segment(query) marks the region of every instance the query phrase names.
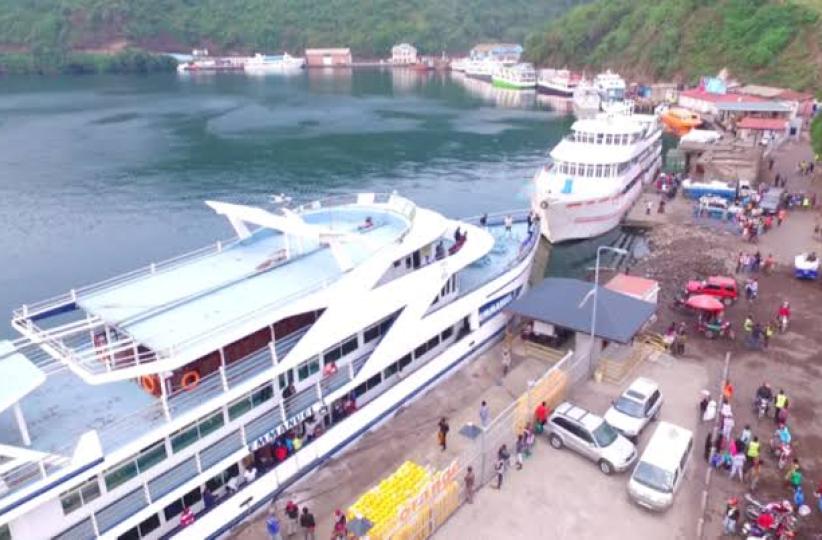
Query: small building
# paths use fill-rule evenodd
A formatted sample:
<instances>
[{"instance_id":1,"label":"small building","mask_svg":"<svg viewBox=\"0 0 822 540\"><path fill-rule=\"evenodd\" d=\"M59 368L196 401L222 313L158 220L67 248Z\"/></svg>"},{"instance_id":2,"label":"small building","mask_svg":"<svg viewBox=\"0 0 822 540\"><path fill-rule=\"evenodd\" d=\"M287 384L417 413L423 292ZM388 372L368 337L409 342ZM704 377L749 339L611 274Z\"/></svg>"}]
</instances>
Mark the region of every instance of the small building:
<instances>
[{"instance_id":1,"label":"small building","mask_svg":"<svg viewBox=\"0 0 822 540\"><path fill-rule=\"evenodd\" d=\"M698 88L683 90L679 93L678 102L679 105L697 112L701 114L706 114L718 116L720 111L719 108L720 104L743 102L765 102L763 98L752 96L745 96L733 93L714 93Z\"/></svg>"},{"instance_id":2,"label":"small building","mask_svg":"<svg viewBox=\"0 0 822 540\"><path fill-rule=\"evenodd\" d=\"M409 43L402 43L392 47L392 53L391 62L396 65L409 65L417 63L417 49Z\"/></svg>"},{"instance_id":3,"label":"small building","mask_svg":"<svg viewBox=\"0 0 822 540\"><path fill-rule=\"evenodd\" d=\"M657 304L660 287L657 281L642 277L629 275L624 273L617 273L605 286L607 289L630 296L639 300Z\"/></svg>"},{"instance_id":4,"label":"small building","mask_svg":"<svg viewBox=\"0 0 822 540\"><path fill-rule=\"evenodd\" d=\"M789 131L790 121L784 118L766 118L747 116L737 122L736 126L737 130L737 134L740 139L752 141L756 143L761 142L764 136L769 140L787 135Z\"/></svg>"},{"instance_id":5,"label":"small building","mask_svg":"<svg viewBox=\"0 0 822 540\"><path fill-rule=\"evenodd\" d=\"M786 103L793 109L794 116L800 116L804 118L810 118L813 114L813 110L814 96L809 93L800 92L790 89L758 85L748 85L740 87L737 91L738 93Z\"/></svg>"},{"instance_id":6,"label":"small building","mask_svg":"<svg viewBox=\"0 0 822 540\"><path fill-rule=\"evenodd\" d=\"M470 60L489 60L510 63L518 63L523 52L523 48L520 44L500 43L485 43L478 44L470 51Z\"/></svg>"},{"instance_id":7,"label":"small building","mask_svg":"<svg viewBox=\"0 0 822 540\"><path fill-rule=\"evenodd\" d=\"M347 67L352 65L352 56L350 48L319 48L315 49L305 49L306 67Z\"/></svg>"},{"instance_id":8,"label":"small building","mask_svg":"<svg viewBox=\"0 0 822 540\"><path fill-rule=\"evenodd\" d=\"M632 347L634 339L654 317L657 307L654 303L636 298L636 294L643 296L657 294L645 284L632 280L624 280L624 286L632 290L633 294L629 295L601 286L597 287L594 295L594 283L568 278L546 278L541 283L507 306L506 311L517 316L526 325L522 335L529 354L540 357L543 351L546 358L557 357L551 351L569 345L573 339L574 361L583 364L591 374L603 361L619 371L630 368L638 359ZM596 321L593 328L592 321L594 300L597 304ZM595 338L592 351L591 336L592 332Z\"/></svg>"}]
</instances>

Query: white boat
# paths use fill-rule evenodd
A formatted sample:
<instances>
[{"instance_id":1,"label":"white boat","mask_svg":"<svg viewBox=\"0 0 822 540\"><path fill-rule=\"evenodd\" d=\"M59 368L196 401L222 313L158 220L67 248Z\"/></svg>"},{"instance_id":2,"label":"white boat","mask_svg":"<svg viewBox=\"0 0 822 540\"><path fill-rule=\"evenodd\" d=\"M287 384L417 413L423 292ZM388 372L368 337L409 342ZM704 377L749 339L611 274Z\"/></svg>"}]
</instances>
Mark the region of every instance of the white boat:
<instances>
[{"instance_id":1,"label":"white boat","mask_svg":"<svg viewBox=\"0 0 822 540\"><path fill-rule=\"evenodd\" d=\"M503 63L495 60L487 59L481 60L470 60L465 63L464 71L466 76L476 79L488 81L492 81L493 74L499 67L503 66Z\"/></svg>"},{"instance_id":2,"label":"white boat","mask_svg":"<svg viewBox=\"0 0 822 540\"><path fill-rule=\"evenodd\" d=\"M530 63L519 63L511 66L502 65L497 68L492 75L492 84L497 87L514 90L521 90L534 89L536 86L536 73L533 67Z\"/></svg>"},{"instance_id":3,"label":"white boat","mask_svg":"<svg viewBox=\"0 0 822 540\"><path fill-rule=\"evenodd\" d=\"M625 96L626 84L623 78L610 70L608 70L596 76L593 83L598 92L603 103L615 101L622 101Z\"/></svg>"},{"instance_id":4,"label":"white boat","mask_svg":"<svg viewBox=\"0 0 822 540\"><path fill-rule=\"evenodd\" d=\"M286 53L279 55L265 55L258 53L246 61L244 65L244 70L249 73L280 73L288 71L295 71L304 67L306 61L301 57L293 57Z\"/></svg>"},{"instance_id":5,"label":"white boat","mask_svg":"<svg viewBox=\"0 0 822 540\"><path fill-rule=\"evenodd\" d=\"M553 243L594 237L603 234L616 227L641 193L642 185L653 180L661 166L661 131L658 117L651 115L601 113L594 118L577 120L572 126L571 131L550 153L552 163L540 169L534 179L535 185L532 206L541 218L541 229L544 236Z\"/></svg>"},{"instance_id":6,"label":"white boat","mask_svg":"<svg viewBox=\"0 0 822 540\"><path fill-rule=\"evenodd\" d=\"M537 82L537 91L542 94L551 95L562 97L572 97L580 81L579 75L571 72L566 69L543 69L539 71Z\"/></svg>"},{"instance_id":7,"label":"white boat","mask_svg":"<svg viewBox=\"0 0 822 540\"><path fill-rule=\"evenodd\" d=\"M527 213L515 214L513 232L506 232L502 216L491 216L484 228L475 220L452 220L395 194L363 193L301 205L268 209L216 202L207 204L230 221L235 238L16 310L11 324L23 337L0 343L0 413L0 534L10 539L161 538L201 539L219 537L253 513L265 510L272 498L448 376L501 338L509 318L502 309L526 290L539 235L526 221ZM179 529L184 506L198 515L194 523ZM217 507L204 513L204 497Z\"/></svg>"},{"instance_id":8,"label":"white boat","mask_svg":"<svg viewBox=\"0 0 822 540\"><path fill-rule=\"evenodd\" d=\"M589 81L581 81L574 90L573 99L573 107L575 115L579 118L587 118L595 116L600 110L600 105L601 99L598 91Z\"/></svg>"},{"instance_id":9,"label":"white boat","mask_svg":"<svg viewBox=\"0 0 822 540\"><path fill-rule=\"evenodd\" d=\"M449 66L452 71L461 72L465 72L467 63L470 61L468 58L465 57L461 58L455 58L450 62Z\"/></svg>"}]
</instances>

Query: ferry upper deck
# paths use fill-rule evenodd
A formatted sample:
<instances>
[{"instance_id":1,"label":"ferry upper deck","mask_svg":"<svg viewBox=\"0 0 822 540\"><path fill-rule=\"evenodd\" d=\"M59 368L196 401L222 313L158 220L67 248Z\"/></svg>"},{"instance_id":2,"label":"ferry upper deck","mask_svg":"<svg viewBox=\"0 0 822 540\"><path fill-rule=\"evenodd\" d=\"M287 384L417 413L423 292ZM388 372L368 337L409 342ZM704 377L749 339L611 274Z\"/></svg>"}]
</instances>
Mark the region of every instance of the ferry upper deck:
<instances>
[{"instance_id":1,"label":"ferry upper deck","mask_svg":"<svg viewBox=\"0 0 822 540\"><path fill-rule=\"evenodd\" d=\"M223 203L209 203L218 213L226 214L239 236L226 242L82 289L73 290L67 295L16 310L11 323L24 335L67 364L81 376L94 383L95 376L104 375L103 380L124 379L177 367L230 341L230 336L242 337L247 330L255 331L258 320L289 301L330 285L344 273L403 236L410 229L415 207L409 200L393 195L364 194L315 203L278 215L259 208L240 207ZM161 359L164 365L151 365ZM252 231L247 224L259 226Z\"/></svg>"}]
</instances>

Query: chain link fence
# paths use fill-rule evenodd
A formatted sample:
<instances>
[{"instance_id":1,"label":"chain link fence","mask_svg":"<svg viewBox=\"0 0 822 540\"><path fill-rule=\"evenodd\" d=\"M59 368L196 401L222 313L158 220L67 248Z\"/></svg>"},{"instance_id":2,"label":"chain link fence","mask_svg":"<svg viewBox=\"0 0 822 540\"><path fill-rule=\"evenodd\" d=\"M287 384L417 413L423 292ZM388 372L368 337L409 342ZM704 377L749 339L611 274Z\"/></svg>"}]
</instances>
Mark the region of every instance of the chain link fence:
<instances>
[{"instance_id":1,"label":"chain link fence","mask_svg":"<svg viewBox=\"0 0 822 540\"><path fill-rule=\"evenodd\" d=\"M515 462L515 450L517 438L527 426L533 426L535 409L543 400L551 409L565 399L571 387L590 375L588 355L569 351L564 357L536 379L529 382L528 389L517 397L512 403L492 420L489 424L474 440L474 445L456 458L455 466L449 467L446 476L435 489L425 490L412 511L402 511L386 534L370 536L371 540L423 540L428 538L461 506L465 504L467 495L464 479L468 467L472 467L475 477L474 492L496 478L495 465L500 448L505 444L511 456L504 475ZM432 495L426 497L426 491Z\"/></svg>"}]
</instances>

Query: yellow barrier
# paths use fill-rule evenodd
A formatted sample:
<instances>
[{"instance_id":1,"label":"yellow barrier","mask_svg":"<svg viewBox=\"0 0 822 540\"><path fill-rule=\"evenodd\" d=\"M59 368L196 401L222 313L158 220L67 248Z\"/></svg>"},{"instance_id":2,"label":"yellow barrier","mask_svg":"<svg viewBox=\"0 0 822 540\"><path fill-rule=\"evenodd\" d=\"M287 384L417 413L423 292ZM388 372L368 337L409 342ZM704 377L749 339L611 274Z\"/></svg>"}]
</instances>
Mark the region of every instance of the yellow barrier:
<instances>
[{"instance_id":1,"label":"yellow barrier","mask_svg":"<svg viewBox=\"0 0 822 540\"><path fill-rule=\"evenodd\" d=\"M552 410L564 399L567 391L568 379L567 373L559 369L555 369L537 383L527 392L519 397L517 401L515 421L512 425L516 435L520 434L533 419L536 406L544 400Z\"/></svg>"}]
</instances>

